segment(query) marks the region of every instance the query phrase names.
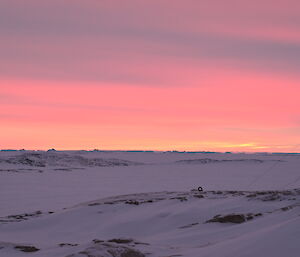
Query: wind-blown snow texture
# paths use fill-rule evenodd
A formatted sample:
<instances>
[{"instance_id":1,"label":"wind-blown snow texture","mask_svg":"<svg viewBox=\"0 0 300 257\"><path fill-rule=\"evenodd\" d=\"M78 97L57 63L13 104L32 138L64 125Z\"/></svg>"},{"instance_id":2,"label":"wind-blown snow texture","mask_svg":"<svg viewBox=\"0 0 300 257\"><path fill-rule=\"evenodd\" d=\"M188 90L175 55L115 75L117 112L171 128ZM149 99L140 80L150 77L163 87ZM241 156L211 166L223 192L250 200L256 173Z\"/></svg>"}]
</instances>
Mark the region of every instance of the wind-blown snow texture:
<instances>
[{"instance_id":1,"label":"wind-blown snow texture","mask_svg":"<svg viewBox=\"0 0 300 257\"><path fill-rule=\"evenodd\" d=\"M52 257L94 257L118 257L169 256L256 257L260 256L277 257L287 256L292 257L300 257L300 155L282 154L241 154L154 152L94 152L77 151L59 152L1 151L0 159L0 256L7 257L29 256ZM200 192L195 189L201 185L205 191Z\"/></svg>"}]
</instances>

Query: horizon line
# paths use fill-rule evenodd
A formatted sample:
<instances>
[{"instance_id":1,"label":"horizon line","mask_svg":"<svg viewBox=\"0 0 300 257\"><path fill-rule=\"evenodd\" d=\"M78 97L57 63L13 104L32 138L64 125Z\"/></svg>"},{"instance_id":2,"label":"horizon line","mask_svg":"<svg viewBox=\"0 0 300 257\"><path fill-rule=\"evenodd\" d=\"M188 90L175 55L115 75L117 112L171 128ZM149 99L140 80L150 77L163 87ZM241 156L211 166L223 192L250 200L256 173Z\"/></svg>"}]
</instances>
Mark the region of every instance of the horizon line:
<instances>
[{"instance_id":1,"label":"horizon line","mask_svg":"<svg viewBox=\"0 0 300 257\"><path fill-rule=\"evenodd\" d=\"M300 152L270 152L266 151L262 152L250 151L211 151L201 150L197 151L179 150L173 149L175 150L145 150L137 149L133 150L117 149L89 149L91 150L83 149L59 149L51 148L49 149L0 149L0 152L19 151L33 151L52 152L50 151L57 152L77 151L90 152L150 152L148 153L158 152L165 153L163 152L170 153L214 153L235 154L241 154L239 153L252 154L262 153L269 154L300 154Z\"/></svg>"}]
</instances>

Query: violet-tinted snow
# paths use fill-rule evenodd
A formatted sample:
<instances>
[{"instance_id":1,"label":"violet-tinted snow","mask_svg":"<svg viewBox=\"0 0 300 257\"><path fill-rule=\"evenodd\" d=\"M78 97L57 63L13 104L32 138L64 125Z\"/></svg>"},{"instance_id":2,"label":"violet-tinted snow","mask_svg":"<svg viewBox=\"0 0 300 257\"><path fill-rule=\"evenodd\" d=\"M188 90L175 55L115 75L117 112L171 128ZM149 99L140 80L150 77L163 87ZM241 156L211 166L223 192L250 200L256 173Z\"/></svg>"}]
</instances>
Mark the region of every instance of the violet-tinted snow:
<instances>
[{"instance_id":1,"label":"violet-tinted snow","mask_svg":"<svg viewBox=\"0 0 300 257\"><path fill-rule=\"evenodd\" d=\"M285 256L295 257L299 255L300 221L299 211L300 199L300 191L295 189L300 187L300 155L255 154L188 153L136 152L35 152L19 151L17 152L0 152L0 256L11 257L25 256L18 246L35 246L39 251L26 253L26 256L67 256L82 257L81 251L92 256L121 256L127 251L137 251L141 254L150 253L146 256L239 256L243 257L262 256L280 257ZM222 217L226 220L227 215L241 215L237 222L207 222ZM120 244L109 239L130 238L129 242ZM192 190L202 185L204 192ZM105 241L92 241L97 239Z\"/></svg>"}]
</instances>

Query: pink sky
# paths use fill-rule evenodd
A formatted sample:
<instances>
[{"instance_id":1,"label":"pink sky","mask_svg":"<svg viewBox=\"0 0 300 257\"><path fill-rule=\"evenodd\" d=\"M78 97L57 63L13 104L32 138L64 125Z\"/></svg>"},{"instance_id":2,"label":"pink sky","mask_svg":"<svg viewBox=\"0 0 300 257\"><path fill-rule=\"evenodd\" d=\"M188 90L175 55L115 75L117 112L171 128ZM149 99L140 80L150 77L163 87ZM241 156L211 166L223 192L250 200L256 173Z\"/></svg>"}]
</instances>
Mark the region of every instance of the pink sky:
<instances>
[{"instance_id":1,"label":"pink sky","mask_svg":"<svg viewBox=\"0 0 300 257\"><path fill-rule=\"evenodd\" d=\"M257 1L210 0L164 1L87 1L29 0L25 2L14 0L2 0L0 7L0 148L56 149L122 149L244 151L300 152L300 2L292 0L278 1L263 0Z\"/></svg>"}]
</instances>

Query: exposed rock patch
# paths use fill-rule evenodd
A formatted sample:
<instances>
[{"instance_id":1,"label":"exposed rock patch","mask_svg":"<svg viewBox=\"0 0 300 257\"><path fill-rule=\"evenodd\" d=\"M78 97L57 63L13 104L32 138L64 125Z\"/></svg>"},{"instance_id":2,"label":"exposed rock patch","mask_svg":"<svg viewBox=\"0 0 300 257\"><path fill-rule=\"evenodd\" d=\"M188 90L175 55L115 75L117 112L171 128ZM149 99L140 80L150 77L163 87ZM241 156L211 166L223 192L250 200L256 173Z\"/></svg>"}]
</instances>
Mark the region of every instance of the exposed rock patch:
<instances>
[{"instance_id":1,"label":"exposed rock patch","mask_svg":"<svg viewBox=\"0 0 300 257\"><path fill-rule=\"evenodd\" d=\"M262 213L257 213L255 214L250 213L246 214L235 214L221 215L217 215L215 216L211 219L205 222L206 223L218 222L221 223L231 223L240 224L253 219L256 217L262 216Z\"/></svg>"},{"instance_id":2,"label":"exposed rock patch","mask_svg":"<svg viewBox=\"0 0 300 257\"><path fill-rule=\"evenodd\" d=\"M68 246L73 247L78 246L78 244L64 243L60 243L59 245L60 247L64 247Z\"/></svg>"},{"instance_id":3,"label":"exposed rock patch","mask_svg":"<svg viewBox=\"0 0 300 257\"><path fill-rule=\"evenodd\" d=\"M0 223L21 222L20 221L28 220L28 219L41 216L43 214L42 211L36 211L36 212L20 214L15 215L11 215L4 217L0 218ZM52 213L54 212L49 212L49 214Z\"/></svg>"},{"instance_id":4,"label":"exposed rock patch","mask_svg":"<svg viewBox=\"0 0 300 257\"><path fill-rule=\"evenodd\" d=\"M130 243L134 241L131 239L112 239L104 243L102 240L93 240L93 244L82 251L69 255L65 256L68 257L145 257L145 255L141 252L139 250L135 249L131 246L132 247L122 245L122 244L126 244L126 242Z\"/></svg>"},{"instance_id":5,"label":"exposed rock patch","mask_svg":"<svg viewBox=\"0 0 300 257\"><path fill-rule=\"evenodd\" d=\"M110 242L111 242L119 244L126 244L134 242L133 241L133 239L124 239L120 238L118 239L111 239L107 241Z\"/></svg>"},{"instance_id":6,"label":"exposed rock patch","mask_svg":"<svg viewBox=\"0 0 300 257\"><path fill-rule=\"evenodd\" d=\"M40 250L41 249L39 249L34 246L22 245L18 245L14 247L16 249L20 251L29 253L30 252L36 252Z\"/></svg>"},{"instance_id":7,"label":"exposed rock patch","mask_svg":"<svg viewBox=\"0 0 300 257\"><path fill-rule=\"evenodd\" d=\"M111 158L86 158L82 156L78 155L70 155L65 153L53 152L34 152L36 153L28 152L30 153L25 153L18 155L10 157L7 159L0 159L0 163L17 164L25 165L35 167L59 166L64 167L82 166L85 167L99 167L120 166L141 165L141 163L119 159ZM69 169L62 169L55 169L58 170L62 170L69 171Z\"/></svg>"},{"instance_id":8,"label":"exposed rock patch","mask_svg":"<svg viewBox=\"0 0 300 257\"><path fill-rule=\"evenodd\" d=\"M215 216L211 219L205 222L208 223L214 222L225 223L234 223L238 224L242 223L246 221L245 215L241 214L230 214L225 216L217 215Z\"/></svg>"},{"instance_id":9,"label":"exposed rock patch","mask_svg":"<svg viewBox=\"0 0 300 257\"><path fill-rule=\"evenodd\" d=\"M203 164L220 163L262 163L266 161L267 160L255 159L215 159L207 158L204 158L200 159L194 159L180 160L175 162L175 163L180 164ZM284 162L281 160L269 160L267 161L280 162Z\"/></svg>"}]
</instances>

